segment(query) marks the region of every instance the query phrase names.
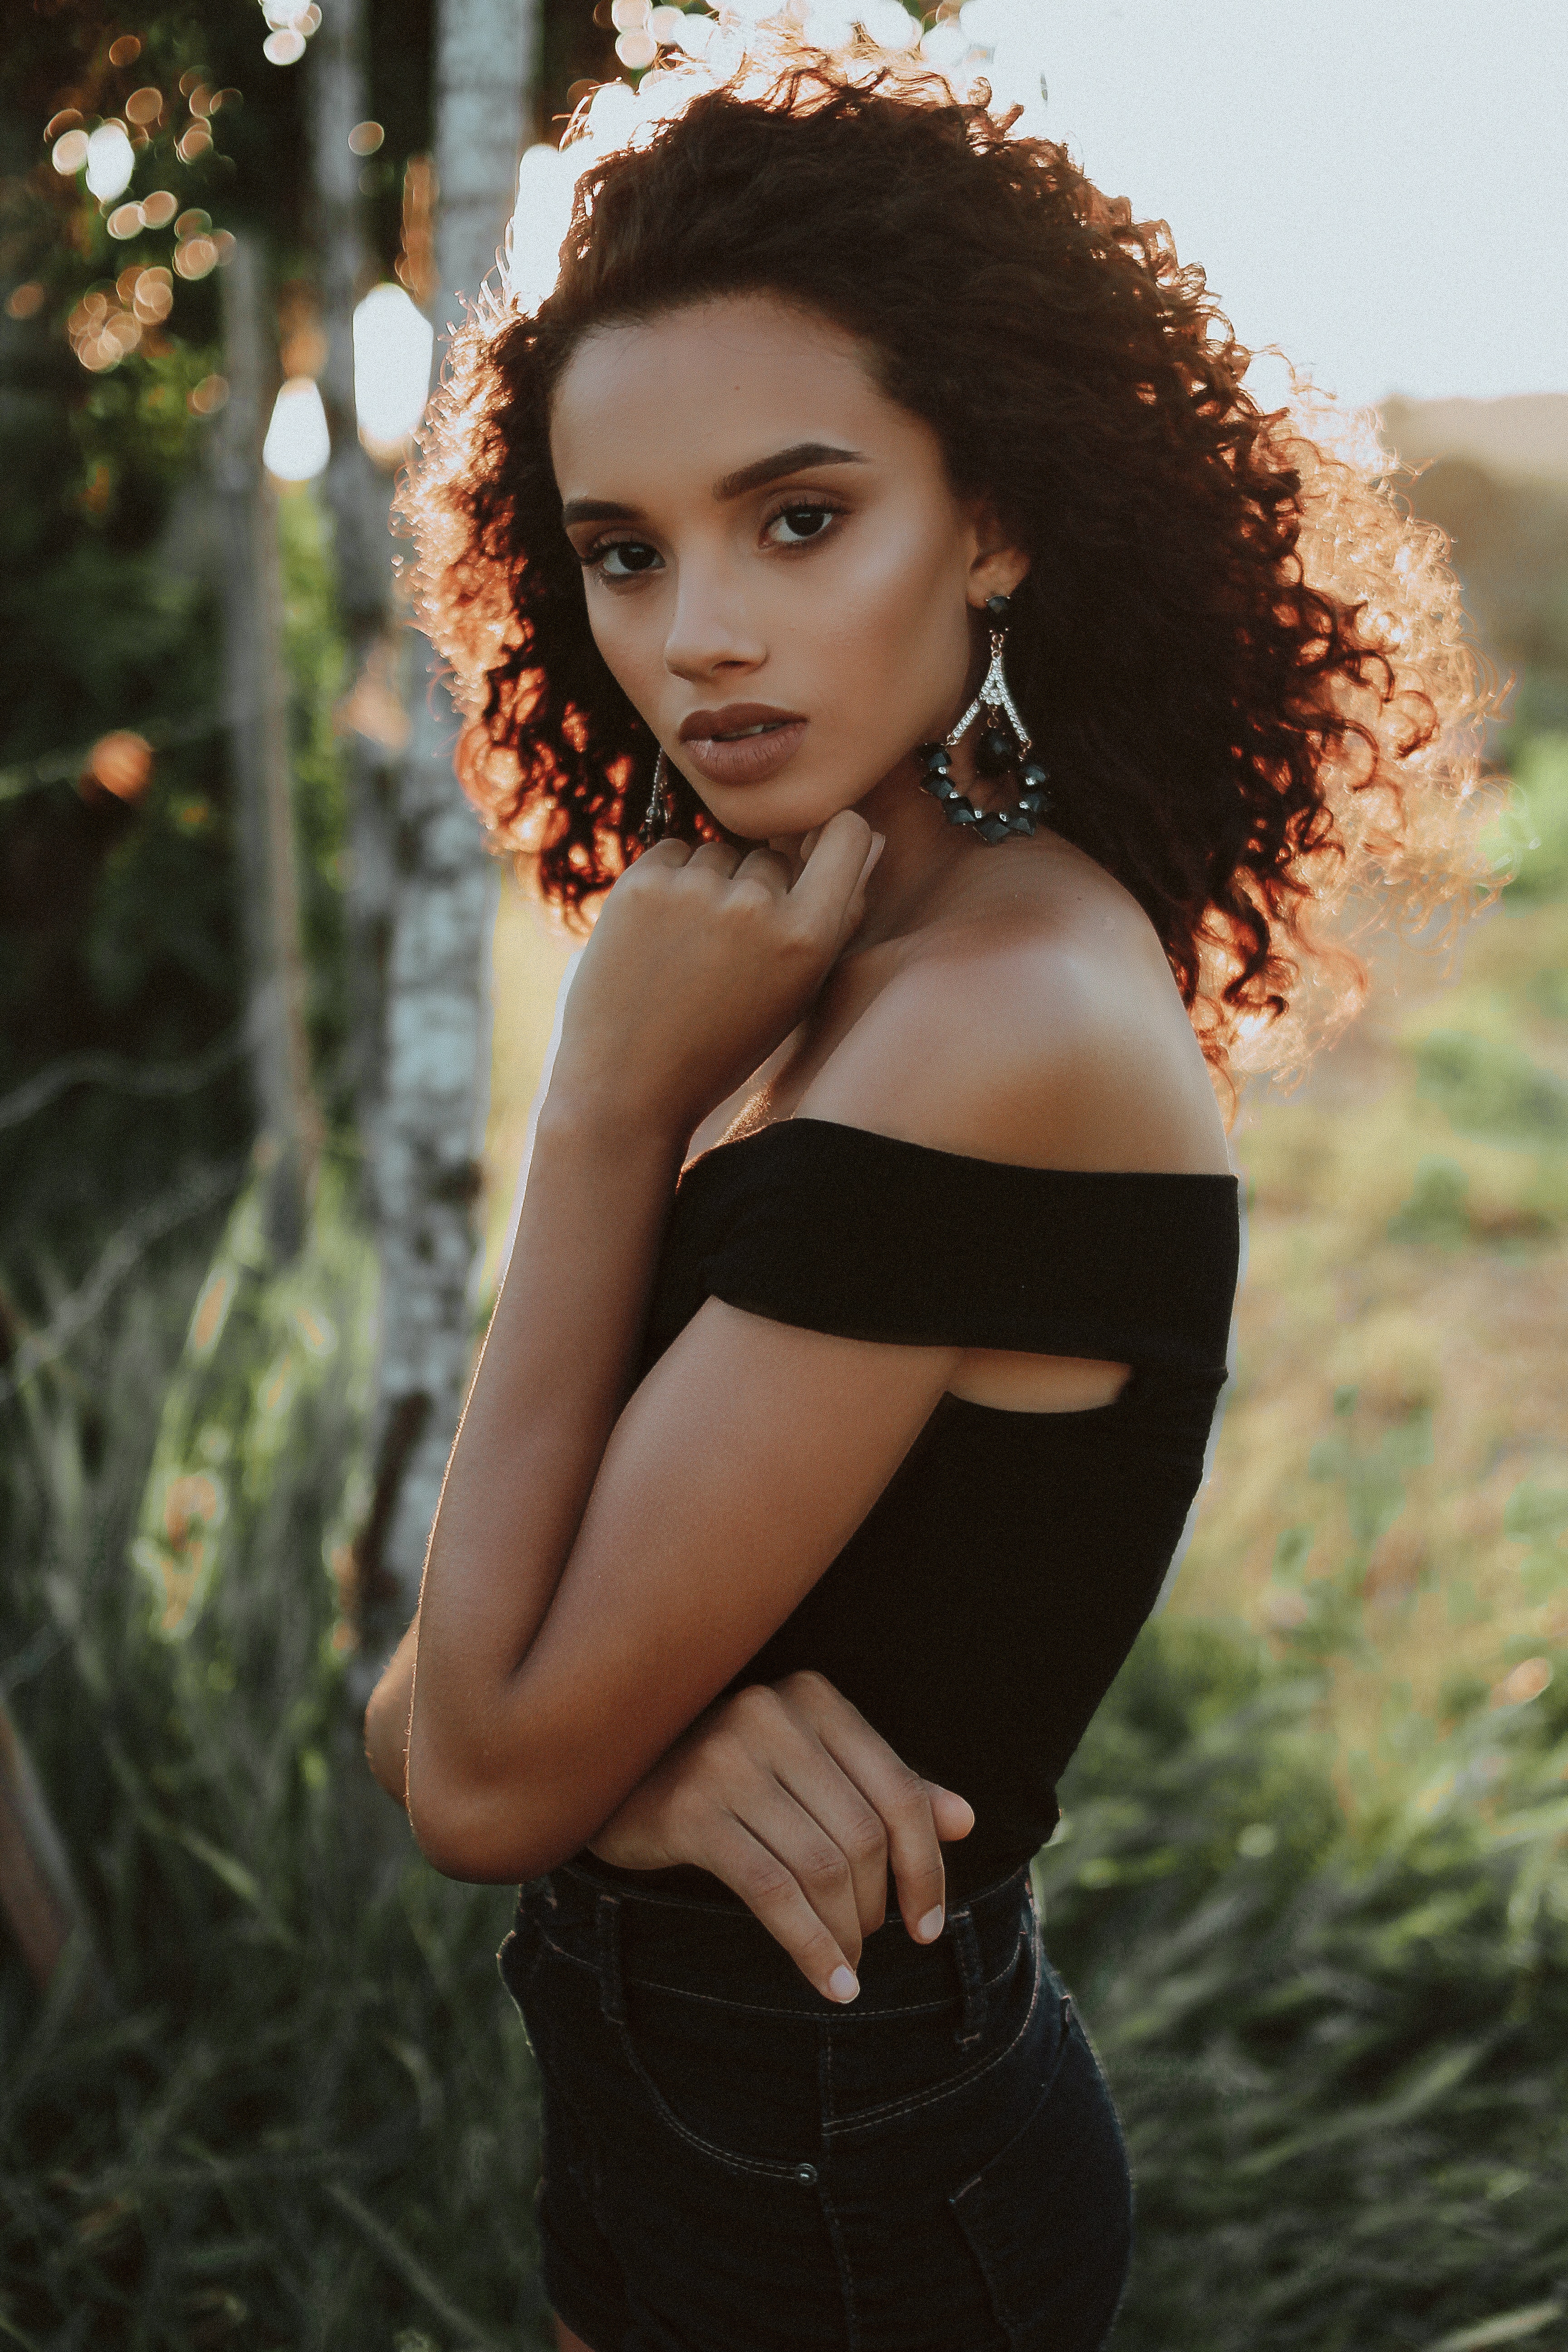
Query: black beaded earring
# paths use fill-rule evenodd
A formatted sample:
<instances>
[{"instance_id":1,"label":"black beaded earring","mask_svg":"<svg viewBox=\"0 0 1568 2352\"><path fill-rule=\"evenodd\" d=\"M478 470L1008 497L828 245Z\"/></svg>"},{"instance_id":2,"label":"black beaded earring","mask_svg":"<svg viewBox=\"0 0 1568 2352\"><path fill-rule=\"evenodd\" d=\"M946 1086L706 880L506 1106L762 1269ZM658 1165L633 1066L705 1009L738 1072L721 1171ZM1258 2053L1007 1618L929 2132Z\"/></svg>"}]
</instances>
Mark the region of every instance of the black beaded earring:
<instances>
[{"instance_id":1,"label":"black beaded earring","mask_svg":"<svg viewBox=\"0 0 1568 2352\"><path fill-rule=\"evenodd\" d=\"M1029 755L1033 745L1009 691L1003 667L1003 653L1011 599L998 594L986 600L985 610L990 630L991 660L979 692L944 740L918 746L921 786L942 803L949 823L972 829L974 836L989 845L1034 834L1036 819L1049 810L1048 769ZM1022 789L1013 807L994 813L981 813L959 788L952 776L951 753L984 710L987 723L976 747L975 765L982 775L994 778L1016 768ZM1012 731L1012 740L1002 726L1004 717Z\"/></svg>"},{"instance_id":2,"label":"black beaded earring","mask_svg":"<svg viewBox=\"0 0 1568 2352\"><path fill-rule=\"evenodd\" d=\"M670 807L667 786L667 764L665 751L660 748L657 755L647 810L639 832L639 837L645 846L650 847L661 838L668 828L670 818Z\"/></svg>"}]
</instances>

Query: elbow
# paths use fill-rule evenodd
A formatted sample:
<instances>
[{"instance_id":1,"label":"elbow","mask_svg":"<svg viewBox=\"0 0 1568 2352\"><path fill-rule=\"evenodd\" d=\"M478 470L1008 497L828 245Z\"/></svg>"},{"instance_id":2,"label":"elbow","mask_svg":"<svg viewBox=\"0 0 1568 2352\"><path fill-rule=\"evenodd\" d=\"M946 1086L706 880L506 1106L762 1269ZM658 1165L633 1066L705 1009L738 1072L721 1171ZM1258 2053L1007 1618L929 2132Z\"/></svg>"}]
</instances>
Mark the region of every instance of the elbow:
<instances>
[{"instance_id":1,"label":"elbow","mask_svg":"<svg viewBox=\"0 0 1568 2352\"><path fill-rule=\"evenodd\" d=\"M366 1708L363 1725L364 1748L371 1772L381 1787L401 1805L406 1807L406 1723L399 1719L394 1708L384 1701L379 1688Z\"/></svg>"},{"instance_id":2,"label":"elbow","mask_svg":"<svg viewBox=\"0 0 1568 2352\"><path fill-rule=\"evenodd\" d=\"M408 1811L415 1839L425 1858L441 1875L470 1885L520 1884L540 1876L569 1859L584 1843L575 1829L552 1820L514 1790L501 1797L493 1787L463 1787L444 1779L440 1774L409 1769Z\"/></svg>"}]
</instances>

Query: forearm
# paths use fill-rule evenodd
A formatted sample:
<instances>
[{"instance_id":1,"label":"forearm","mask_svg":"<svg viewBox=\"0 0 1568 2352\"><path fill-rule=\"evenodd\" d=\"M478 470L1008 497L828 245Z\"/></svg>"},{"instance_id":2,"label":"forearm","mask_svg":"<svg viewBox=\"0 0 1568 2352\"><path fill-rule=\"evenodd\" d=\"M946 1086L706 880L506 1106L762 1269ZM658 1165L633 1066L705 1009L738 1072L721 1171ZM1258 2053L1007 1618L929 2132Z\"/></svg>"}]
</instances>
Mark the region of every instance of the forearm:
<instances>
[{"instance_id":1,"label":"forearm","mask_svg":"<svg viewBox=\"0 0 1568 2352\"><path fill-rule=\"evenodd\" d=\"M610 1111L568 1100L546 1105L540 1122L516 1243L447 1475L423 1582L408 1767L409 1811L426 1851L460 1874L470 1840L465 1820L519 1796L528 1764L516 1685L520 1671L555 1594L629 1381L684 1139L669 1126L625 1120Z\"/></svg>"}]
</instances>

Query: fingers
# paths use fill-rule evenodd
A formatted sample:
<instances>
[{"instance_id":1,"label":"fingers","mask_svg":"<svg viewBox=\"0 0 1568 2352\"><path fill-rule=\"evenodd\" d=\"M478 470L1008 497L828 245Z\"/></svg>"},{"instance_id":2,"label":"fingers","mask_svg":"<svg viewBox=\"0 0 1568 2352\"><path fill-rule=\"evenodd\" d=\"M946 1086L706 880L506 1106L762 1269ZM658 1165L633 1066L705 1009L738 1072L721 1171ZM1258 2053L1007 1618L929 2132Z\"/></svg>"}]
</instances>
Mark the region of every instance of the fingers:
<instances>
[{"instance_id":1,"label":"fingers","mask_svg":"<svg viewBox=\"0 0 1568 2352\"><path fill-rule=\"evenodd\" d=\"M790 894L792 907L810 928L832 939L837 936L857 887L868 871L876 838L865 819L856 810L840 810L820 831Z\"/></svg>"},{"instance_id":2,"label":"fingers","mask_svg":"<svg viewBox=\"0 0 1568 2352\"><path fill-rule=\"evenodd\" d=\"M889 1848L885 1828L874 1807L814 1733L788 1722L777 1747L773 1767L784 1786L834 1844L849 1872L859 1936L867 1937L882 1925L887 1914Z\"/></svg>"},{"instance_id":3,"label":"fingers","mask_svg":"<svg viewBox=\"0 0 1568 2352\"><path fill-rule=\"evenodd\" d=\"M828 2000L840 2003L855 1999L859 1984L847 1953L806 1894L797 1874L741 1820L727 1811L706 1823L702 1840L703 1865L735 1893L777 1941L808 1981Z\"/></svg>"},{"instance_id":4,"label":"fingers","mask_svg":"<svg viewBox=\"0 0 1568 2352\"><path fill-rule=\"evenodd\" d=\"M804 1711L818 1738L878 1814L884 1829L900 1911L909 1933L917 1942L931 1942L941 1933L945 1918L945 1874L931 1785L911 1770L847 1700L823 1675L808 1675L789 1678L788 1697ZM951 1834L966 1834L973 1817L962 1799L955 1800L969 1822Z\"/></svg>"},{"instance_id":5,"label":"fingers","mask_svg":"<svg viewBox=\"0 0 1568 2352\"><path fill-rule=\"evenodd\" d=\"M975 1817L973 1808L965 1799L934 1782L926 1782L938 1837L944 1843L956 1842L969 1835L974 1826Z\"/></svg>"},{"instance_id":6,"label":"fingers","mask_svg":"<svg viewBox=\"0 0 1568 2352\"><path fill-rule=\"evenodd\" d=\"M885 836L873 832L871 845L850 898L845 916L846 935L858 928L865 914L867 885L886 845Z\"/></svg>"}]
</instances>

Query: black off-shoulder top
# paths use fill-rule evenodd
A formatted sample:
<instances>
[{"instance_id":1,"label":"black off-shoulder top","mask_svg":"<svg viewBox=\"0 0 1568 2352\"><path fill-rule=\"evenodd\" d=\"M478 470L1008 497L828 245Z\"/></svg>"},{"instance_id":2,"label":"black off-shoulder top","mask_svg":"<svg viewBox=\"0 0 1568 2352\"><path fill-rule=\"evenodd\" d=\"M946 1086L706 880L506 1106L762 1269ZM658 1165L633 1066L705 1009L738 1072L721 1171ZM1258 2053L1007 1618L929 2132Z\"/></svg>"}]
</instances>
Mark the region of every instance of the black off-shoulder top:
<instances>
[{"instance_id":1,"label":"black off-shoulder top","mask_svg":"<svg viewBox=\"0 0 1568 2352\"><path fill-rule=\"evenodd\" d=\"M1055 1784L1156 1600L1200 1482L1225 1362L1239 1254L1238 1191L1232 1176L1042 1171L949 1153L839 1124L797 1116L708 1150L682 1172L657 1270L642 1365L645 1372L710 1296L781 1322L856 1339L1077 1356L1130 1363L1132 1374L1112 1405L1068 1413L1015 1412L943 1396L897 1473L855 1536L737 1681L772 1680L805 1667L826 1675L910 1766L967 1797L977 1817L971 1837L945 1850L952 1900L1006 1875L1048 1839L1058 1817Z\"/></svg>"}]
</instances>

